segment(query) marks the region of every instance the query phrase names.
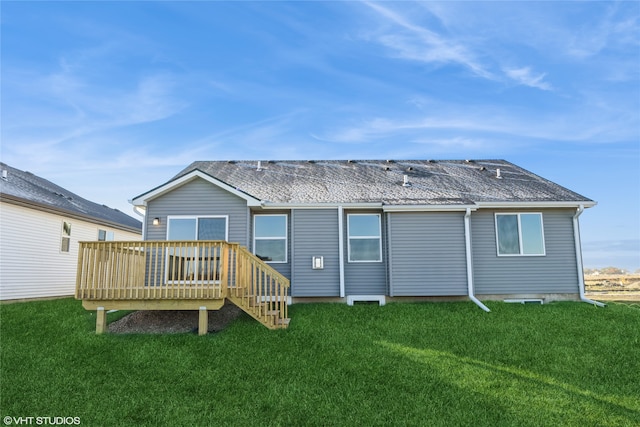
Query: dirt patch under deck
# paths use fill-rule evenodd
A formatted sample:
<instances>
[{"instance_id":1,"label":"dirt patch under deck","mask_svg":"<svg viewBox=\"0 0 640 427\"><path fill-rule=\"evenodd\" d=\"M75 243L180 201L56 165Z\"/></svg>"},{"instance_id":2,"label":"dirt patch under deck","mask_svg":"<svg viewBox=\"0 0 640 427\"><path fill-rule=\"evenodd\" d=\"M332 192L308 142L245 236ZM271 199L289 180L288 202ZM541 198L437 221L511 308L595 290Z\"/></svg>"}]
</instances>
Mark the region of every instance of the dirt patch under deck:
<instances>
[{"instance_id":1,"label":"dirt patch under deck","mask_svg":"<svg viewBox=\"0 0 640 427\"><path fill-rule=\"evenodd\" d=\"M120 319L109 324L108 329L110 333L122 334L131 333L189 333L193 332L197 333L199 316L198 310L181 311L159 310L150 310L148 311L135 311ZM208 310L208 332L217 332L223 329L241 314L243 311L232 303L226 302L220 310Z\"/></svg>"}]
</instances>

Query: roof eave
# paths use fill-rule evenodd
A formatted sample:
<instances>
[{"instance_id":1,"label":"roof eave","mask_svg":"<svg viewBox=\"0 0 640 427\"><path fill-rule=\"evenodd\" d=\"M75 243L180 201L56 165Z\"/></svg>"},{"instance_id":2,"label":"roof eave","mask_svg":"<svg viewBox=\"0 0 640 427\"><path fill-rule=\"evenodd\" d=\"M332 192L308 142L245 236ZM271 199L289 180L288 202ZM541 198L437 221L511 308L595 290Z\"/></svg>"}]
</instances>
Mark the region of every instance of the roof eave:
<instances>
[{"instance_id":1,"label":"roof eave","mask_svg":"<svg viewBox=\"0 0 640 427\"><path fill-rule=\"evenodd\" d=\"M75 211L59 208L46 204L5 194L0 194L0 201L27 208L49 213L56 214L89 222L95 224L114 228L134 233L141 234L141 229L116 222L88 215L84 215Z\"/></svg>"},{"instance_id":2,"label":"roof eave","mask_svg":"<svg viewBox=\"0 0 640 427\"><path fill-rule=\"evenodd\" d=\"M130 202L135 206L141 206L146 207L148 202L169 192L195 179L200 178L229 192L247 201L248 206L260 206L262 201L212 176L198 169L196 169L188 173L172 180L153 189L134 198Z\"/></svg>"}]
</instances>

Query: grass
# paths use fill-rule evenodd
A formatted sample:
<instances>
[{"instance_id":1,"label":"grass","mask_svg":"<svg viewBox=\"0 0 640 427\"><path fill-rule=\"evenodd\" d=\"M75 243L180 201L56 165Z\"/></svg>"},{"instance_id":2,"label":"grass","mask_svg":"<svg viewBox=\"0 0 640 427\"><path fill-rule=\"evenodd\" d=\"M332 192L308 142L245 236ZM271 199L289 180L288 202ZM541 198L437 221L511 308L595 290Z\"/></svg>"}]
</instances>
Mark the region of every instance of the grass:
<instances>
[{"instance_id":1,"label":"grass","mask_svg":"<svg viewBox=\"0 0 640 427\"><path fill-rule=\"evenodd\" d=\"M0 373L0 417L80 417L81 425L186 425L294 426L303 425L425 425L524 426L561 425L582 426L640 426L640 308L616 303L600 309L583 303L558 303L543 305L488 303L493 311L487 314L471 303L391 304L386 306L325 304L295 305L290 308L291 325L288 330L270 331L244 315L223 332L200 337L194 334L172 335L94 335L94 313L84 311L79 302L70 299L0 305L1 358ZM109 314L110 321L123 314Z\"/></svg>"}]
</instances>

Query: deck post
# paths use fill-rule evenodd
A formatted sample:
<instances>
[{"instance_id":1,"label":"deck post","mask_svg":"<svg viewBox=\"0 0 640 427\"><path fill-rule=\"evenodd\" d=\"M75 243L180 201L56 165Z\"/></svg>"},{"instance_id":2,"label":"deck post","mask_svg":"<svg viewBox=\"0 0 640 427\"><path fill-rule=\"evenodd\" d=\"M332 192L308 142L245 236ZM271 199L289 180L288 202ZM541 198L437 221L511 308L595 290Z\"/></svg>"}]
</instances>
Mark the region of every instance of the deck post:
<instances>
[{"instance_id":1,"label":"deck post","mask_svg":"<svg viewBox=\"0 0 640 427\"><path fill-rule=\"evenodd\" d=\"M101 334L105 332L106 332L107 323L106 318L106 312L104 308L105 307L98 307L96 311L96 334Z\"/></svg>"},{"instance_id":2,"label":"deck post","mask_svg":"<svg viewBox=\"0 0 640 427\"><path fill-rule=\"evenodd\" d=\"M208 316L207 307L203 306L202 305L199 309L199 319L198 334L201 335L205 335L207 334L208 326Z\"/></svg>"}]
</instances>

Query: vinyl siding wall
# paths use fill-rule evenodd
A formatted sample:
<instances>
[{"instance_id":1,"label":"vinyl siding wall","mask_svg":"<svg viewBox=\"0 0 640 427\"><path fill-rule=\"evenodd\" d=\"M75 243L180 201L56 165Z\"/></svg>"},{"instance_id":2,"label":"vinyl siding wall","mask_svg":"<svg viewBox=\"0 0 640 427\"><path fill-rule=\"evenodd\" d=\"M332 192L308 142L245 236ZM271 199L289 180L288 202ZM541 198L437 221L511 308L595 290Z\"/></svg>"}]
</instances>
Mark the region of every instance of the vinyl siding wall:
<instances>
[{"instance_id":1,"label":"vinyl siding wall","mask_svg":"<svg viewBox=\"0 0 640 427\"><path fill-rule=\"evenodd\" d=\"M499 212L514 213L519 211L509 210L473 212L471 216L471 229L475 294L479 295L486 294L564 293L579 293L572 217L576 211L572 209L544 210L527 210L527 212L542 212L546 256L497 256L494 213Z\"/></svg>"},{"instance_id":2,"label":"vinyl siding wall","mask_svg":"<svg viewBox=\"0 0 640 427\"><path fill-rule=\"evenodd\" d=\"M200 216L213 215L228 215L228 242L236 242L249 248L249 210L245 200L201 179L195 179L149 202L147 208L147 212L145 216L146 240L167 240L167 216L178 215ZM160 218L160 225L155 226L151 223L154 217Z\"/></svg>"},{"instance_id":3,"label":"vinyl siding wall","mask_svg":"<svg viewBox=\"0 0 640 427\"><path fill-rule=\"evenodd\" d=\"M97 241L99 229L114 232L114 240L141 240L141 235L57 214L0 202L0 300L65 296L74 295L78 259L79 241ZM71 231L69 252L61 252L62 227L64 221L71 223Z\"/></svg>"},{"instance_id":4,"label":"vinyl siding wall","mask_svg":"<svg viewBox=\"0 0 640 427\"><path fill-rule=\"evenodd\" d=\"M345 210L343 220L344 228L343 232L344 244L344 259L345 291L346 295L388 295L387 276L386 268L387 262L386 239L386 215L379 211ZM382 262L349 262L348 257L348 214L364 214L367 213L380 214L381 218L382 248Z\"/></svg>"},{"instance_id":5,"label":"vinyl siding wall","mask_svg":"<svg viewBox=\"0 0 640 427\"><path fill-rule=\"evenodd\" d=\"M293 255L292 268L292 297L303 297L339 296L339 263L338 218L337 209L294 209L291 216L291 232L290 237ZM318 270L312 269L312 256L324 256L324 269Z\"/></svg>"},{"instance_id":6,"label":"vinyl siding wall","mask_svg":"<svg viewBox=\"0 0 640 427\"><path fill-rule=\"evenodd\" d=\"M447 296L467 294L467 282L464 225L464 214L459 212L433 213L390 213L388 217L390 280L390 296Z\"/></svg>"}]
</instances>

